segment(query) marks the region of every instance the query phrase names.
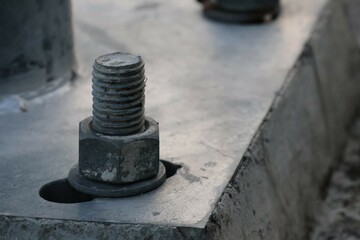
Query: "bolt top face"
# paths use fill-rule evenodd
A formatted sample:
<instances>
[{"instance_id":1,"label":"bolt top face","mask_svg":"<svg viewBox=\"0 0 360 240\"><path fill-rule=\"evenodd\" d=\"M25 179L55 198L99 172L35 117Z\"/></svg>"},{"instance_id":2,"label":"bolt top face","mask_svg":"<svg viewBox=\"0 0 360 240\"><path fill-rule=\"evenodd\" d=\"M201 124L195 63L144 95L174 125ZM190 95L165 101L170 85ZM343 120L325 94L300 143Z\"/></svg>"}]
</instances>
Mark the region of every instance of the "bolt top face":
<instances>
[{"instance_id":1,"label":"bolt top face","mask_svg":"<svg viewBox=\"0 0 360 240\"><path fill-rule=\"evenodd\" d=\"M128 135L140 132L144 130L144 104L145 94L144 90L145 86L144 63L140 56L119 52L115 52L98 57L93 66L92 92L93 98L93 126L94 130L100 133L112 135Z\"/></svg>"},{"instance_id":2,"label":"bolt top face","mask_svg":"<svg viewBox=\"0 0 360 240\"><path fill-rule=\"evenodd\" d=\"M112 53L100 56L95 61L98 65L109 68L132 68L142 63L142 60L140 56L138 56L126 53L118 52L114 52L116 53Z\"/></svg>"}]
</instances>

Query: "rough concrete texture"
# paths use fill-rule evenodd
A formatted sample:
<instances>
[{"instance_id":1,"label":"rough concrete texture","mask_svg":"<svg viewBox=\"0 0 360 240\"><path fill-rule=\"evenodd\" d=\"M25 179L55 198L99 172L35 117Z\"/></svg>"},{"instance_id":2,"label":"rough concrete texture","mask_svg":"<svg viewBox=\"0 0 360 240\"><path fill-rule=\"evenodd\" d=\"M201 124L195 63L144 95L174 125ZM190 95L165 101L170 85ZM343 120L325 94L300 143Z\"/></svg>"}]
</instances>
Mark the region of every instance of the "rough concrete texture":
<instances>
[{"instance_id":1,"label":"rough concrete texture","mask_svg":"<svg viewBox=\"0 0 360 240\"><path fill-rule=\"evenodd\" d=\"M50 239L87 240L92 239L100 240L107 239L112 240L125 239L143 239L147 240L164 239L200 239L198 240L206 239L204 235L202 235L200 229L196 229L180 228L168 226L150 225L123 224L109 223L99 223L76 221L50 220L46 219L26 218L19 217L1 216L0 219L0 233L1 231L0 240L19 239Z\"/></svg>"},{"instance_id":2,"label":"rough concrete texture","mask_svg":"<svg viewBox=\"0 0 360 240\"><path fill-rule=\"evenodd\" d=\"M360 239L360 183L359 179L360 175L360 119L359 115L347 135L347 140L345 148L342 155L340 164L332 174L326 193L326 198L321 210L321 214L316 218L315 227L311 236L313 240L356 240ZM360 44L360 20L359 16L360 10L360 4L355 0L347 0L348 7L348 11L352 25L358 41Z\"/></svg>"},{"instance_id":3,"label":"rough concrete texture","mask_svg":"<svg viewBox=\"0 0 360 240\"><path fill-rule=\"evenodd\" d=\"M273 106L243 160L236 174L225 190L216 207L207 226L215 239L309 239L308 235L322 202L322 189L326 183L327 177L332 168L337 161L337 157L346 137L346 130L355 113L359 102L360 86L359 70L360 62L359 50L349 24L346 7L343 1L330 1L326 8L323 12L309 42L295 67L291 72L287 82L274 102Z\"/></svg>"},{"instance_id":4,"label":"rough concrete texture","mask_svg":"<svg viewBox=\"0 0 360 240\"><path fill-rule=\"evenodd\" d=\"M209 226L214 228L214 239L306 239L306 222L314 216L315 210L320 203L319 189L325 177L332 159L327 150L329 140L327 134L324 113L322 107L322 102L317 87L318 82L315 72L313 55L308 47L289 76L289 81L279 94L269 114L245 156L236 175L225 190L211 218Z\"/></svg>"},{"instance_id":5,"label":"rough concrete texture","mask_svg":"<svg viewBox=\"0 0 360 240\"><path fill-rule=\"evenodd\" d=\"M344 143L346 135L345 129L349 123L349 119L354 116L351 111L356 105L359 99L357 86L360 77L359 64L359 57L358 55L359 49L354 36L347 6L334 6L332 11L325 11L320 19L316 29L310 41L310 45L314 52L315 61L319 82L319 91L323 99L325 116L327 120L327 124L330 141L329 151L333 151L332 156L339 154L338 150L338 146ZM347 1L339 1L345 3Z\"/></svg>"},{"instance_id":6,"label":"rough concrete texture","mask_svg":"<svg viewBox=\"0 0 360 240\"><path fill-rule=\"evenodd\" d=\"M358 42L360 45L360 17L359 19L360 13L360 5L357 0L346 0L348 7L348 13L350 17L350 22L352 23L351 25L354 30Z\"/></svg>"},{"instance_id":7,"label":"rough concrete texture","mask_svg":"<svg viewBox=\"0 0 360 240\"><path fill-rule=\"evenodd\" d=\"M312 237L313 240L360 240L360 120L358 117L351 131L343 154L341 163L332 175L327 194L326 200L322 210L322 214L317 219L317 225L313 232Z\"/></svg>"}]
</instances>

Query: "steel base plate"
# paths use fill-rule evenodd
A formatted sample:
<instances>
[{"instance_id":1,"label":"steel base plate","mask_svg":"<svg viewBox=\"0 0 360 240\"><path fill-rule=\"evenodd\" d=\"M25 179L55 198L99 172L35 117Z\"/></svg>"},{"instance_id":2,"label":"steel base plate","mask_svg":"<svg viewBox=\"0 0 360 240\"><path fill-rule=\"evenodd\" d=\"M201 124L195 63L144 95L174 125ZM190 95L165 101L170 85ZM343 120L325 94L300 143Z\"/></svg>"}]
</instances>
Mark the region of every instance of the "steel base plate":
<instances>
[{"instance_id":1,"label":"steel base plate","mask_svg":"<svg viewBox=\"0 0 360 240\"><path fill-rule=\"evenodd\" d=\"M71 169L68 176L68 180L71 186L75 189L83 193L84 193L99 197L124 197L136 195L150 191L160 186L165 181L166 177L166 170L163 164L159 161L159 171L157 175L153 178L138 182L126 184L114 184L108 183L92 180L83 176L79 173L79 169L77 164L73 167Z\"/></svg>"}]
</instances>

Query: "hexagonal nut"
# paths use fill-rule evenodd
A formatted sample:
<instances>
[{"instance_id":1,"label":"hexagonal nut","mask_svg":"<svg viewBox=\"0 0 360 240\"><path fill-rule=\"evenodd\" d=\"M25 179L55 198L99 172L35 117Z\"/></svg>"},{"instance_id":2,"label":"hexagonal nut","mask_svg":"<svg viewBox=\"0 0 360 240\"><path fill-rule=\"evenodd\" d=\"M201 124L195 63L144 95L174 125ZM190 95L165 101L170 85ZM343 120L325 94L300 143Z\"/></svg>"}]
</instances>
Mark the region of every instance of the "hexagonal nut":
<instances>
[{"instance_id":1,"label":"hexagonal nut","mask_svg":"<svg viewBox=\"0 0 360 240\"><path fill-rule=\"evenodd\" d=\"M126 136L111 136L98 133L92 130L91 126L92 118L90 117L80 122L79 131L79 169L81 174L91 179L106 182L121 184L134 182L148 179L155 176L159 170L159 131L158 124L155 120L145 117L145 130L144 132Z\"/></svg>"}]
</instances>

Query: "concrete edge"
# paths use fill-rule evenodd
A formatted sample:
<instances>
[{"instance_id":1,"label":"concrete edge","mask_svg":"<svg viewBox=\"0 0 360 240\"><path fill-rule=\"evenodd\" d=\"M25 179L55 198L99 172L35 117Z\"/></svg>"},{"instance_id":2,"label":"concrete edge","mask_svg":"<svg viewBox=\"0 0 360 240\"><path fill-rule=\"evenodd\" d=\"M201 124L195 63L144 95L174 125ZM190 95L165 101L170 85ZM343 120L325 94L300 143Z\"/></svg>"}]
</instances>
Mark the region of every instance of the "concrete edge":
<instances>
[{"instance_id":1,"label":"concrete edge","mask_svg":"<svg viewBox=\"0 0 360 240\"><path fill-rule=\"evenodd\" d=\"M111 240L126 239L199 239L198 236L201 236L201 229L181 228L170 226L151 225L141 224L129 224L105 223L82 221L67 221L59 220L21 217L7 216L0 216L0 233L1 231L0 240L14 239L15 236L19 236L26 237L26 239L75 239L79 240L84 239L107 239Z\"/></svg>"},{"instance_id":2,"label":"concrete edge","mask_svg":"<svg viewBox=\"0 0 360 240\"><path fill-rule=\"evenodd\" d=\"M275 99L267 115L242 160L237 170L218 201L206 227L206 233L210 239L304 239L308 238L323 200L323 190L326 185L332 169L337 163L343 147L349 125L358 110L360 91L360 52L347 13L345 1L330 0L323 10L301 55Z\"/></svg>"}]
</instances>

